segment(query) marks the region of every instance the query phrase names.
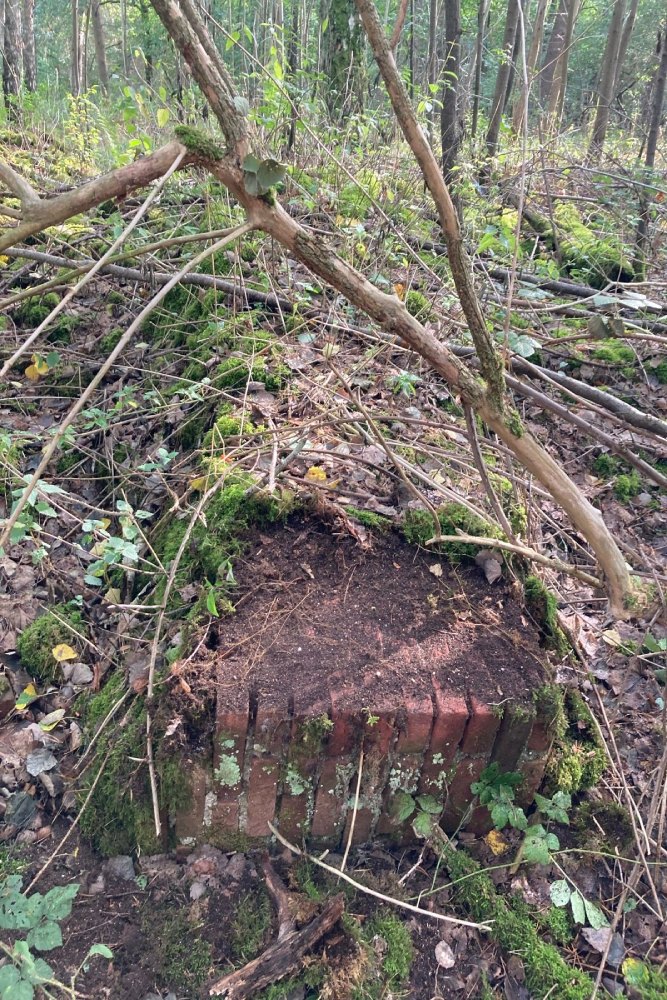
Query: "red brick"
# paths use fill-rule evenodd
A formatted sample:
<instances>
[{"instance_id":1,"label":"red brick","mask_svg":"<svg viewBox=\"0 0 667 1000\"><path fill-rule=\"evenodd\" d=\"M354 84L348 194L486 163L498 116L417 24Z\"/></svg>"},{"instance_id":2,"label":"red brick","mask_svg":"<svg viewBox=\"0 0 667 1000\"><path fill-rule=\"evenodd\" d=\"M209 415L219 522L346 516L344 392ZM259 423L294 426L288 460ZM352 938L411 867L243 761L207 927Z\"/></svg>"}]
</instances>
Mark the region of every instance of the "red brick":
<instances>
[{"instance_id":1,"label":"red brick","mask_svg":"<svg viewBox=\"0 0 667 1000\"><path fill-rule=\"evenodd\" d=\"M193 762L188 762L187 770L190 789L190 801L188 807L176 815L175 824L176 837L180 840L187 838L196 838L202 835L205 801L208 788L208 770L200 765Z\"/></svg>"},{"instance_id":2,"label":"red brick","mask_svg":"<svg viewBox=\"0 0 667 1000\"><path fill-rule=\"evenodd\" d=\"M281 803L277 826L281 833L295 844L300 845L308 835L309 829L309 813L311 808L312 792L305 792L296 796L290 795L283 795Z\"/></svg>"},{"instance_id":3,"label":"red brick","mask_svg":"<svg viewBox=\"0 0 667 1000\"><path fill-rule=\"evenodd\" d=\"M351 758L326 758L323 762L315 795L315 803L311 835L334 844L338 842L343 825L349 797L349 784L354 771ZM349 777L344 780L343 771L348 770Z\"/></svg>"},{"instance_id":4,"label":"red brick","mask_svg":"<svg viewBox=\"0 0 667 1000\"><path fill-rule=\"evenodd\" d=\"M534 707L530 705L523 705L515 704L506 708L493 750L492 760L500 765L501 770L508 771L514 770L519 759L525 747L533 726L534 716Z\"/></svg>"},{"instance_id":5,"label":"red brick","mask_svg":"<svg viewBox=\"0 0 667 1000\"><path fill-rule=\"evenodd\" d=\"M472 783L478 780L482 771L486 765L486 760L482 758L468 759L461 760L447 789L447 798L442 823L444 829L448 832L452 832L457 828L469 805L474 797L470 787Z\"/></svg>"},{"instance_id":6,"label":"red brick","mask_svg":"<svg viewBox=\"0 0 667 1000\"><path fill-rule=\"evenodd\" d=\"M331 703L331 718L333 725L327 745L327 752L329 756L336 757L354 752L360 747L363 728L363 719L358 699L356 699L357 710L351 707L356 704L353 693L346 689L330 689Z\"/></svg>"},{"instance_id":7,"label":"red brick","mask_svg":"<svg viewBox=\"0 0 667 1000\"><path fill-rule=\"evenodd\" d=\"M268 822L274 822L279 770L278 763L265 758L256 757L252 763L248 782L247 799L247 812L244 832L250 837L270 837Z\"/></svg>"},{"instance_id":8,"label":"red brick","mask_svg":"<svg viewBox=\"0 0 667 1000\"><path fill-rule=\"evenodd\" d=\"M466 701L463 697L443 690L434 675L432 679L435 702L435 716L429 749L429 755L438 754L442 755L444 764L451 763L465 731L469 713Z\"/></svg>"},{"instance_id":9,"label":"red brick","mask_svg":"<svg viewBox=\"0 0 667 1000\"><path fill-rule=\"evenodd\" d=\"M375 820L375 815L368 807L360 806L356 813L355 823L352 838L352 844L357 845L366 843L370 840ZM354 811L350 808L347 814L344 833L342 839L342 844L347 844Z\"/></svg>"},{"instance_id":10,"label":"red brick","mask_svg":"<svg viewBox=\"0 0 667 1000\"><path fill-rule=\"evenodd\" d=\"M522 760L518 769L524 775L524 780L517 790L517 801L524 809L531 805L534 800L535 794L539 789L542 783L547 762L549 756L545 755L533 756Z\"/></svg>"},{"instance_id":11,"label":"red brick","mask_svg":"<svg viewBox=\"0 0 667 1000\"><path fill-rule=\"evenodd\" d=\"M239 802L239 796L232 797L222 799L219 797L212 810L211 825L211 829L214 831L220 830L233 832L237 832L239 828L239 815L240 811Z\"/></svg>"},{"instance_id":12,"label":"red brick","mask_svg":"<svg viewBox=\"0 0 667 1000\"><path fill-rule=\"evenodd\" d=\"M430 743L434 711L433 700L428 692L422 695L410 693L404 689L403 696L403 705L397 716L396 724L398 731L396 749L397 753L410 754L425 753Z\"/></svg>"},{"instance_id":13,"label":"red brick","mask_svg":"<svg viewBox=\"0 0 667 1000\"><path fill-rule=\"evenodd\" d=\"M466 756L490 755L501 721L499 710L481 702L473 695L470 699L471 714L466 727L461 745L461 753Z\"/></svg>"}]
</instances>

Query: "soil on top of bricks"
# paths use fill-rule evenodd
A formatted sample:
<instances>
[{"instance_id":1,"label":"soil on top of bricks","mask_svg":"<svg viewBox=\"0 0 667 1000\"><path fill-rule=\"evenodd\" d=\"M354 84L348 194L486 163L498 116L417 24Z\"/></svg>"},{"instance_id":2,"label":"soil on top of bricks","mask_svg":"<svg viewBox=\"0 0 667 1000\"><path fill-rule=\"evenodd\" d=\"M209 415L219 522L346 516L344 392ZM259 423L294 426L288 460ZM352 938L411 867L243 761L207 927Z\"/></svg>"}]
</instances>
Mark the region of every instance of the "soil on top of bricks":
<instances>
[{"instance_id":1,"label":"soil on top of bricks","mask_svg":"<svg viewBox=\"0 0 667 1000\"><path fill-rule=\"evenodd\" d=\"M244 556L235 564L234 615L221 619L213 649L205 654L208 669L214 675L218 701L231 711L247 708L249 698L271 703L278 696L309 706L313 715L333 697L338 706L360 708L404 704L407 694L415 699L431 696L433 679L449 692L490 704L530 701L532 692L545 681L548 669L537 631L511 586L503 579L489 585L477 567L451 566L445 557L414 547L395 532L369 535L370 546L365 548L347 532L334 530L315 517L300 517L256 534Z\"/></svg>"}]
</instances>

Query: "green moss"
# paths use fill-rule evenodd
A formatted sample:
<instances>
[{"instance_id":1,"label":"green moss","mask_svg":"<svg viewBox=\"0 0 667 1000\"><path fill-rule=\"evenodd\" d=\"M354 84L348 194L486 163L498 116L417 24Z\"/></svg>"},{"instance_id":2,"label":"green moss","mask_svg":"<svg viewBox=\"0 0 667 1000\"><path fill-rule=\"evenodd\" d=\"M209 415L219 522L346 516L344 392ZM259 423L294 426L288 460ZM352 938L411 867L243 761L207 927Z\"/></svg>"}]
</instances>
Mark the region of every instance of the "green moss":
<instances>
[{"instance_id":1,"label":"green moss","mask_svg":"<svg viewBox=\"0 0 667 1000\"><path fill-rule=\"evenodd\" d=\"M174 132L177 138L191 153L209 160L218 161L223 158L224 153L214 139L199 129L183 124L175 127Z\"/></svg>"},{"instance_id":2,"label":"green moss","mask_svg":"<svg viewBox=\"0 0 667 1000\"><path fill-rule=\"evenodd\" d=\"M87 634L81 612L68 604L55 605L51 610L40 616L24 629L17 641L17 648L23 664L35 679L42 682L50 682L61 676L60 666L53 656L52 649L59 644L64 643L76 649L77 639L74 633ZM63 621L70 625L70 630Z\"/></svg>"},{"instance_id":3,"label":"green moss","mask_svg":"<svg viewBox=\"0 0 667 1000\"><path fill-rule=\"evenodd\" d=\"M421 293L415 290L409 290L405 296L405 305L407 310L410 314L421 322L424 322L430 318L433 311L429 300Z\"/></svg>"},{"instance_id":4,"label":"green moss","mask_svg":"<svg viewBox=\"0 0 667 1000\"><path fill-rule=\"evenodd\" d=\"M212 951L210 943L201 937L201 926L193 922L186 912L165 906L159 909L147 908L142 915L142 930L153 943L159 962L158 966L161 985L177 992L179 996L193 1000L201 995L200 990L211 973L212 965Z\"/></svg>"},{"instance_id":5,"label":"green moss","mask_svg":"<svg viewBox=\"0 0 667 1000\"><path fill-rule=\"evenodd\" d=\"M392 522L390 518L370 511L357 508L353 506L346 506L345 511L366 527L370 529L382 532L386 532L390 530L392 526Z\"/></svg>"},{"instance_id":6,"label":"green moss","mask_svg":"<svg viewBox=\"0 0 667 1000\"><path fill-rule=\"evenodd\" d=\"M542 995L547 987L551 1000L588 1000L593 990L593 979L583 972L568 965L555 946L542 940L535 922L528 907L520 901L499 896L490 877L480 870L480 865L461 850L456 849L444 840L438 844L438 851L453 881L452 894L455 901L464 906L467 912L477 921L491 923L490 936L508 953L515 953L522 959L526 974L525 985L532 995Z\"/></svg>"},{"instance_id":7,"label":"green moss","mask_svg":"<svg viewBox=\"0 0 667 1000\"><path fill-rule=\"evenodd\" d=\"M570 647L566 636L558 624L557 611L557 601L555 596L538 577L531 575L524 581L524 592L527 609L541 630L546 647L553 650L561 657L567 655Z\"/></svg>"},{"instance_id":8,"label":"green moss","mask_svg":"<svg viewBox=\"0 0 667 1000\"><path fill-rule=\"evenodd\" d=\"M660 384L667 384L667 361L661 361L656 367L652 369L652 373L657 379Z\"/></svg>"},{"instance_id":9,"label":"green moss","mask_svg":"<svg viewBox=\"0 0 667 1000\"><path fill-rule=\"evenodd\" d=\"M545 915L541 918L540 922L543 927L550 935L555 944L564 947L572 942L574 935L574 931L572 919L567 908L562 908L551 906Z\"/></svg>"},{"instance_id":10,"label":"green moss","mask_svg":"<svg viewBox=\"0 0 667 1000\"><path fill-rule=\"evenodd\" d=\"M32 326L35 327L44 321L49 314L60 302L60 296L56 293L51 292L38 297L32 297L25 300L17 306L14 315L16 322L20 325Z\"/></svg>"},{"instance_id":11,"label":"green moss","mask_svg":"<svg viewBox=\"0 0 667 1000\"><path fill-rule=\"evenodd\" d=\"M622 474L618 476L614 485L614 493L617 499L623 503L627 503L642 491L642 486L641 481L636 469L632 469L630 473L626 474Z\"/></svg>"},{"instance_id":12,"label":"green moss","mask_svg":"<svg viewBox=\"0 0 667 1000\"><path fill-rule=\"evenodd\" d=\"M115 348L125 332L121 328L117 327L109 331L100 341L100 348L101 352L108 356Z\"/></svg>"},{"instance_id":13,"label":"green moss","mask_svg":"<svg viewBox=\"0 0 667 1000\"><path fill-rule=\"evenodd\" d=\"M549 760L546 773L548 785L554 789L574 793L597 785L606 769L607 761L605 749L591 713L579 692L573 689L568 689L565 695L564 706L567 727L561 739L556 742Z\"/></svg>"},{"instance_id":14,"label":"green moss","mask_svg":"<svg viewBox=\"0 0 667 1000\"><path fill-rule=\"evenodd\" d=\"M236 914L230 933L230 951L234 962L246 962L251 960L262 950L271 926L271 909L268 896L263 888L258 888L245 894L236 904L235 910Z\"/></svg>"},{"instance_id":15,"label":"green moss","mask_svg":"<svg viewBox=\"0 0 667 1000\"><path fill-rule=\"evenodd\" d=\"M231 404L224 404L218 411L218 415L212 428L205 436L202 443L202 448L209 451L219 449L227 439L240 436L242 430L247 436L256 432L253 423L243 411L235 411Z\"/></svg>"},{"instance_id":16,"label":"green moss","mask_svg":"<svg viewBox=\"0 0 667 1000\"><path fill-rule=\"evenodd\" d=\"M610 478L617 473L620 461L607 453L603 453L595 458L592 466L595 473L602 478Z\"/></svg>"},{"instance_id":17,"label":"green moss","mask_svg":"<svg viewBox=\"0 0 667 1000\"><path fill-rule=\"evenodd\" d=\"M636 358L635 353L632 348L617 340L611 339L602 342L591 354L596 360L615 365L622 365L635 362Z\"/></svg>"},{"instance_id":18,"label":"green moss","mask_svg":"<svg viewBox=\"0 0 667 1000\"><path fill-rule=\"evenodd\" d=\"M519 438L523 436L524 432L523 424L517 410L512 407L507 414L506 419L506 424L513 436Z\"/></svg>"},{"instance_id":19,"label":"green moss","mask_svg":"<svg viewBox=\"0 0 667 1000\"><path fill-rule=\"evenodd\" d=\"M616 802L605 802L586 800L579 805L573 820L573 827L580 834L582 845L591 851L597 844L601 850L611 854L625 854L633 840L634 834L631 820L627 810Z\"/></svg>"},{"instance_id":20,"label":"green moss","mask_svg":"<svg viewBox=\"0 0 667 1000\"><path fill-rule=\"evenodd\" d=\"M473 513L461 504L453 502L440 507L437 511L442 535L452 535L459 532L482 537L502 537L501 531ZM405 515L402 527L406 540L412 544L423 545L435 535L435 527L431 513L424 510L408 510ZM477 545L455 542L429 546L429 550L445 554L452 563L460 562L462 558L474 558L480 549Z\"/></svg>"},{"instance_id":21,"label":"green moss","mask_svg":"<svg viewBox=\"0 0 667 1000\"><path fill-rule=\"evenodd\" d=\"M620 240L612 234L600 234L584 224L578 211L573 204L557 204L553 213L560 229L559 245L568 271L572 277L600 289L610 281L632 281L636 276L630 257Z\"/></svg>"},{"instance_id":22,"label":"green moss","mask_svg":"<svg viewBox=\"0 0 667 1000\"><path fill-rule=\"evenodd\" d=\"M363 929L363 937L370 943L375 937L379 937L386 943L386 950L381 961L385 989L393 993L399 991L408 978L414 954L411 934L406 924L398 918L393 910L385 909L373 916Z\"/></svg>"}]
</instances>

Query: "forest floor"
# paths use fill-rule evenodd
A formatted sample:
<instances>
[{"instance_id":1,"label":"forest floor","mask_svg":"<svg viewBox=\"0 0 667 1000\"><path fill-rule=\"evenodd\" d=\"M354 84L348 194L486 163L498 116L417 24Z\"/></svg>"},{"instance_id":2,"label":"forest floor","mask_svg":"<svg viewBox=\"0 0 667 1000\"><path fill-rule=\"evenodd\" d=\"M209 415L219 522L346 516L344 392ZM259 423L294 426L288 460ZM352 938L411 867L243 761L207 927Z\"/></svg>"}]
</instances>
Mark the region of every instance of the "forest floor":
<instances>
[{"instance_id":1,"label":"forest floor","mask_svg":"<svg viewBox=\"0 0 667 1000\"><path fill-rule=\"evenodd\" d=\"M260 241L225 254L222 279L299 304L294 319L278 301L251 306L240 293L188 291L153 317L93 397L48 479L56 487L25 532L36 540L33 551L20 539L0 558L0 656L5 676L0 737L1 875L19 873L39 891L74 881L80 885L71 916L62 922L64 946L46 955L58 978L68 981L94 943L104 942L114 958L93 957L76 980L82 997L193 1000L207 995L211 980L263 953L277 937L277 919L262 852L221 851L211 846L130 855L123 848L106 860L71 823L82 807L68 781L88 740L85 704L120 670L131 691L143 693L156 620L152 584L165 579L159 542L172 521L195 509L212 476L249 470L275 484L280 498L308 497L316 523L295 573L333 580L341 544L353 561L374 538L373 518L393 524L427 504L464 503L490 517L456 400L422 361L389 340ZM636 570L655 585L656 601L622 624L608 621L603 596L576 577L547 573L572 649L549 654L557 681L582 693L597 722L609 765L598 785L577 798L568 825L557 824L560 849L546 864L513 865L523 834L504 829L501 843L462 832L457 842L482 864L503 898L516 894L536 914L542 937L559 945L568 964L595 976L609 947L601 985L613 995L662 997L641 990L645 957L659 970L667 961L666 712L664 693L667 642L664 599L667 496L597 442L584 447L581 430L528 398L521 403L522 418L600 509ZM526 955L473 928L436 922L354 891L314 865L277 848L272 863L306 924L326 898L344 890L346 915L293 976L259 994L263 998L468 998L488 987L513 1000L539 995L526 986ZM515 298L520 343L513 348L549 372L566 371L660 417L667 415L663 370L667 305L657 263L653 280L642 284L634 306L626 288L594 291L586 302L524 283ZM131 283L100 275L68 306L45 351L26 360L1 389L0 414L7 495L36 467L43 444L149 294L155 260ZM159 649L174 669L185 634L192 647L214 649L225 624L223 601L249 595L247 614L265 614L275 573L289 579L291 556L255 558L252 548L225 563L224 579L206 577L193 550L186 574L178 578ZM373 266L402 295L410 295L433 327L467 347L458 305L435 271L439 258L431 252L421 271L407 252L404 222L388 253L379 238L380 221L369 206L335 220L324 193L314 210L293 198L292 209L326 231L363 267ZM387 897L466 917L436 852L420 843L398 850L378 842L350 851L346 872ZM510 483L508 510L523 517L524 533L544 552L588 566L583 547L551 500L507 466L505 455L482 440L491 470ZM432 591L431 554L416 555L411 576L392 586L359 557L357 606L393 606L409 617ZM497 593L516 595L516 567L496 559L501 580L491 583L485 563L464 548L452 570L461 598L449 612L460 620L467 601L497 602ZM664 472L667 447L654 433L621 422L595 402L569 398L570 410ZM547 923L554 881L564 878L614 923L613 929ZM208 209L206 192L183 185L178 200L163 200L141 234L143 240L168 231L176 218L183 233ZM17 650L25 628L48 608L85 617L63 634L47 633L37 676ZM618 316L626 309L648 337L625 340L585 333L591 316ZM4 299L50 276L44 262L18 259L2 277ZM6 353L20 344L40 320L25 298L1 334ZM97 570L108 529L141 554ZM356 643L373 616L326 621L337 642ZM502 330L505 283L486 281L486 308ZM98 218L91 228L59 234L61 246L104 238L106 221ZM392 534L376 536L376 548L400 566L407 544ZM536 633L509 598L503 628ZM589 179L568 177L561 194L592 197ZM278 685L285 680L291 658L272 664ZM239 637L247 625L241 609L228 626ZM73 648L55 665L50 650L59 642ZM436 227L425 219L418 240L437 239ZM300 614L316 621L321 591ZM568 397L542 381L557 402ZM329 853L326 862L338 868L343 857Z\"/></svg>"}]
</instances>

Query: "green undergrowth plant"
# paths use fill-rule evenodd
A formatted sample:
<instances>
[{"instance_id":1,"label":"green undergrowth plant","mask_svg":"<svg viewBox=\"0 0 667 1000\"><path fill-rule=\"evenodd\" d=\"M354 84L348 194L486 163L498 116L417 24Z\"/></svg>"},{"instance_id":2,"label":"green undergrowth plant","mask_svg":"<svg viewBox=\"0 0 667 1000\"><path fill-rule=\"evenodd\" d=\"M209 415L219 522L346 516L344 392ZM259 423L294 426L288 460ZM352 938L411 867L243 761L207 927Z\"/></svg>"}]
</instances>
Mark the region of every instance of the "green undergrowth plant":
<instances>
[{"instance_id":1,"label":"green undergrowth plant","mask_svg":"<svg viewBox=\"0 0 667 1000\"><path fill-rule=\"evenodd\" d=\"M142 930L156 944L156 952L159 963L160 979L165 987L177 991L179 997L195 999L201 995L201 988L210 975L212 967L212 946L201 935L201 926L185 911L166 906L156 908L149 904L142 916Z\"/></svg>"},{"instance_id":2,"label":"green undergrowth plant","mask_svg":"<svg viewBox=\"0 0 667 1000\"><path fill-rule=\"evenodd\" d=\"M460 503L452 502L442 506L437 510L441 535L454 535L461 532L482 537L503 538L501 530L470 511ZM423 510L409 510L405 513L402 528L406 540L412 544L424 546L436 533L433 517L430 512ZM429 551L438 552L446 556L452 564L457 564L464 559L474 559L480 549L476 545L460 542L448 542L429 546Z\"/></svg>"},{"instance_id":3,"label":"green undergrowth plant","mask_svg":"<svg viewBox=\"0 0 667 1000\"><path fill-rule=\"evenodd\" d=\"M0 882L0 930L11 934L11 941L0 940L0 950L8 960L0 969L0 996L6 1000L29 1000L38 995L50 998L56 995L74 998L79 995L76 991L76 981L95 955L111 960L114 956L109 948L101 944L92 945L71 977L68 985L56 979L53 969L43 958L36 956L35 952L49 952L63 946L61 923L70 916L73 902L80 888L76 883L54 887L45 894L35 892L29 895L22 891L22 879L20 875L10 875ZM17 940L18 934L26 936Z\"/></svg>"},{"instance_id":4,"label":"green undergrowth plant","mask_svg":"<svg viewBox=\"0 0 667 1000\"><path fill-rule=\"evenodd\" d=\"M565 634L558 624L557 605L557 600L555 596L545 585L540 578L534 575L529 575L524 582L524 593L527 610L540 629L545 646L553 651L559 656L564 657L569 651L570 645Z\"/></svg>"},{"instance_id":5,"label":"green undergrowth plant","mask_svg":"<svg viewBox=\"0 0 667 1000\"><path fill-rule=\"evenodd\" d=\"M573 794L596 786L600 780L606 768L607 762L606 752L591 712L578 690L567 689L564 694L563 701L564 723L562 731L551 752L546 772L546 783L549 790L555 789Z\"/></svg>"},{"instance_id":6,"label":"green undergrowth plant","mask_svg":"<svg viewBox=\"0 0 667 1000\"><path fill-rule=\"evenodd\" d=\"M43 683L53 682L61 673L59 661L55 657L53 651L60 644L76 645L76 634L86 636L87 632L82 613L76 604L71 603L55 605L27 626L17 640L17 649L24 666L35 679Z\"/></svg>"}]
</instances>

